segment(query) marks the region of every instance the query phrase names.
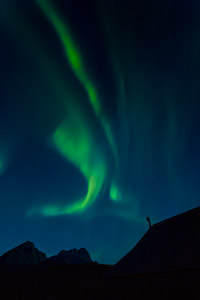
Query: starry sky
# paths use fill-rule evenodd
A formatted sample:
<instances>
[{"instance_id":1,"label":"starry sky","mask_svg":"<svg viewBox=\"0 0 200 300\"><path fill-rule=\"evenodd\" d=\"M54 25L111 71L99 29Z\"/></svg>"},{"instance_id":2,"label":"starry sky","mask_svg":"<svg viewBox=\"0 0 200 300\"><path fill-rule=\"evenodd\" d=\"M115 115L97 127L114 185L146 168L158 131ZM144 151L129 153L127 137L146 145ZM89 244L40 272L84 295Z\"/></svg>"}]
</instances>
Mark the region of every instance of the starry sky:
<instances>
[{"instance_id":1,"label":"starry sky","mask_svg":"<svg viewBox=\"0 0 200 300\"><path fill-rule=\"evenodd\" d=\"M154 223L197 206L200 202L200 138L200 5L198 0L136 0L11 0L0 0L0 6L0 206L0 254L27 240L32 240L40 250L52 255L63 249L86 247L94 260L103 263L115 263L132 248L148 229L147 216Z\"/></svg>"}]
</instances>

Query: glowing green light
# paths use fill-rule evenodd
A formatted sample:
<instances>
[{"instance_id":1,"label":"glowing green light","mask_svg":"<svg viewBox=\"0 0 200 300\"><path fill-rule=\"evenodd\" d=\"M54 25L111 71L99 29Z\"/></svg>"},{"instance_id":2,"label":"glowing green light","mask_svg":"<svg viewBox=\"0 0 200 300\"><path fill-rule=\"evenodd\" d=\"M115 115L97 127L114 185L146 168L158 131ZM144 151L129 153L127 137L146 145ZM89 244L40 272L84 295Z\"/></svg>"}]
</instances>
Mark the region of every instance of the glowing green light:
<instances>
[{"instance_id":1,"label":"glowing green light","mask_svg":"<svg viewBox=\"0 0 200 300\"><path fill-rule=\"evenodd\" d=\"M78 107L72 109L76 116L76 118L67 119L54 133L52 139L54 145L58 152L65 158L73 163L80 171L86 179L88 183L88 190L86 196L74 203L64 207L58 206L49 206L39 209L43 215L48 216L78 213L82 212L94 202L102 188L105 181L107 170L105 158L96 145L94 137L91 133L90 129L87 125L87 121ZM118 159L117 150L115 144L110 125L107 120L103 117L101 103L99 100L97 91L85 67L82 56L71 35L63 19L59 15L52 3L48 0L37 0L39 6L53 26L61 41L64 49L66 58L74 73L87 92L88 97L95 113L99 119L107 137L117 162Z\"/></svg>"},{"instance_id":2,"label":"glowing green light","mask_svg":"<svg viewBox=\"0 0 200 300\"><path fill-rule=\"evenodd\" d=\"M121 194L118 189L116 185L113 183L110 188L110 199L116 202L122 201L121 200Z\"/></svg>"},{"instance_id":3,"label":"glowing green light","mask_svg":"<svg viewBox=\"0 0 200 300\"><path fill-rule=\"evenodd\" d=\"M87 208L87 207L92 199L93 198L96 196L95 190L96 186L96 181L94 177L92 176L89 181L88 187L88 191L86 196L85 199L84 199L80 201L75 203L75 204L68 206L66 212L67 214L71 214L82 211Z\"/></svg>"},{"instance_id":4,"label":"glowing green light","mask_svg":"<svg viewBox=\"0 0 200 300\"><path fill-rule=\"evenodd\" d=\"M67 59L74 73L84 87L88 95L88 97L96 115L100 118L101 123L104 129L112 150L117 164L118 164L118 155L115 143L110 126L107 120L103 116L102 112L101 103L99 100L98 94L95 87L86 70L82 56L71 35L65 23L59 15L55 8L49 0L37 0L40 7L54 27L59 36L63 46L65 53Z\"/></svg>"},{"instance_id":5,"label":"glowing green light","mask_svg":"<svg viewBox=\"0 0 200 300\"><path fill-rule=\"evenodd\" d=\"M63 45L65 51L66 57L69 63L75 74L85 88L88 94L91 103L97 115L100 111L100 103L98 100L97 94L94 87L89 78L85 69L82 57L80 52L76 46L65 23L58 14L55 9L51 2L47 0L37 0L40 7L46 15L54 27L58 34Z\"/></svg>"},{"instance_id":6,"label":"glowing green light","mask_svg":"<svg viewBox=\"0 0 200 300\"><path fill-rule=\"evenodd\" d=\"M104 161L101 157L97 152L93 153L95 145L94 146L90 137L88 128L81 125L75 124L79 127L74 130L71 129L68 123L68 126L61 126L55 133L53 137L53 141L55 146L60 153L65 157L76 165L87 180L88 182L88 191L86 197L82 200L72 205L67 208L66 213L74 213L81 210L82 211L91 204L92 204L95 199L100 191L102 186L105 179L106 171L106 166ZM96 159L91 159L95 156L97 155ZM76 135L73 133L76 132Z\"/></svg>"},{"instance_id":7,"label":"glowing green light","mask_svg":"<svg viewBox=\"0 0 200 300\"><path fill-rule=\"evenodd\" d=\"M54 206L47 206L40 208L33 209L28 212L27 216L30 216L35 213L40 213L44 216L49 217L72 214L81 213L90 205L91 200L95 198L96 197L98 192L96 191L95 193L96 187L96 181L94 177L95 176L91 176L88 186L88 190L87 194L85 198L79 201L78 201L74 204L66 206L52 205Z\"/></svg>"},{"instance_id":8,"label":"glowing green light","mask_svg":"<svg viewBox=\"0 0 200 300\"><path fill-rule=\"evenodd\" d=\"M94 202L102 188L104 181L105 183L106 173L107 169L104 157L98 151L93 141L92 135L85 123L80 121L82 120L81 112L76 111L76 115L79 116L78 122L72 120L70 124L68 119L67 123L63 123L55 132L53 136L53 143L56 148L62 156L72 162L80 171L86 179L88 183L88 190L86 196L72 204L66 205L67 206L52 205L34 209L29 212L28 216L38 212L44 216L54 216L81 213L85 211Z\"/></svg>"},{"instance_id":9,"label":"glowing green light","mask_svg":"<svg viewBox=\"0 0 200 300\"><path fill-rule=\"evenodd\" d=\"M60 210L59 206L49 206L42 208L42 214L45 216L55 216L60 215Z\"/></svg>"}]
</instances>

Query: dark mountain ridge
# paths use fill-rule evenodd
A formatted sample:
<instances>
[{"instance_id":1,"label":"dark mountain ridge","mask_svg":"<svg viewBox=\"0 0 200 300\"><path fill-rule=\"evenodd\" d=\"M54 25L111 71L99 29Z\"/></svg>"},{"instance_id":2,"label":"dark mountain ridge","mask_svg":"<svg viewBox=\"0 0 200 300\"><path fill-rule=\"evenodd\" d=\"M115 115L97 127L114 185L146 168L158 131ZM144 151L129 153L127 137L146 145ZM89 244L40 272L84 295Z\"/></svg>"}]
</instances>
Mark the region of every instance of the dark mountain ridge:
<instances>
[{"instance_id":1,"label":"dark mountain ridge","mask_svg":"<svg viewBox=\"0 0 200 300\"><path fill-rule=\"evenodd\" d=\"M46 254L38 250L35 246L33 242L27 241L14 248L3 254L0 258L0 266L4 267L8 267L10 268L15 267L35 265L42 263L54 264L59 264L59 265L63 263L68 264L78 264L91 263L93 262L88 252L85 248L80 248L79 250L73 249L68 251L64 250L61 251L56 255L47 258Z\"/></svg>"},{"instance_id":2,"label":"dark mountain ridge","mask_svg":"<svg viewBox=\"0 0 200 300\"><path fill-rule=\"evenodd\" d=\"M177 270L186 269L200 268L200 207L195 208L186 212L152 225L146 233L133 249L116 263L115 268L116 272L122 273L128 275L138 274L148 272L156 272Z\"/></svg>"},{"instance_id":3,"label":"dark mountain ridge","mask_svg":"<svg viewBox=\"0 0 200 300\"><path fill-rule=\"evenodd\" d=\"M48 258L48 262L53 261L63 262L71 264L91 263L92 263L92 260L88 252L85 248L80 248L79 250L75 249L69 250L70 251L63 250L61 251L56 255Z\"/></svg>"},{"instance_id":4,"label":"dark mountain ridge","mask_svg":"<svg viewBox=\"0 0 200 300\"><path fill-rule=\"evenodd\" d=\"M103 265L92 262L90 255L85 248L60 251L57 255L47 258L45 254L37 249L32 242L26 242L0 256L0 261L2 268L0 268L0 299L5 300L27 299L32 300L40 300L45 299L52 300L81 299L94 300L111 299L115 300L122 299L134 299L138 300L142 299L200 299L200 207L197 208L163 221L152 226L134 248L115 265Z\"/></svg>"},{"instance_id":5,"label":"dark mountain ridge","mask_svg":"<svg viewBox=\"0 0 200 300\"><path fill-rule=\"evenodd\" d=\"M14 267L19 266L23 266L37 264L47 259L46 254L38 250L33 243L34 242L27 241L14 248L3 254L0 258L0 266L7 266L11 267L14 266Z\"/></svg>"}]
</instances>

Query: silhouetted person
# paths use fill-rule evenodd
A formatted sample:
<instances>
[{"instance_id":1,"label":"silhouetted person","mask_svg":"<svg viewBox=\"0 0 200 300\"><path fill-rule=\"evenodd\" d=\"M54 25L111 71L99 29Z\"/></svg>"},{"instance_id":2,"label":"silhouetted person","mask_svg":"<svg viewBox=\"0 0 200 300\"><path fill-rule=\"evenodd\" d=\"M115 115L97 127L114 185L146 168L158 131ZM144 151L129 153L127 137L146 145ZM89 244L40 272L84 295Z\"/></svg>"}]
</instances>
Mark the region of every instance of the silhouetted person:
<instances>
[{"instance_id":1,"label":"silhouetted person","mask_svg":"<svg viewBox=\"0 0 200 300\"><path fill-rule=\"evenodd\" d=\"M149 226L149 230L151 227L151 221L149 217L146 217L147 222L148 220Z\"/></svg>"}]
</instances>

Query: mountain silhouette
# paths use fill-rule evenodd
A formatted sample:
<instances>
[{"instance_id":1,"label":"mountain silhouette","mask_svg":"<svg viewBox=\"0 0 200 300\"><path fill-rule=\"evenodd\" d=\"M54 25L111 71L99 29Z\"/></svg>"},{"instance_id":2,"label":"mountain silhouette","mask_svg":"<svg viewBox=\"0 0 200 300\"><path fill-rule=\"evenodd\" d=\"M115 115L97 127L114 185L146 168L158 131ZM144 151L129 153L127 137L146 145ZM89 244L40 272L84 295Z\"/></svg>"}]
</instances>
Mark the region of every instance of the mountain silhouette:
<instances>
[{"instance_id":1,"label":"mountain silhouette","mask_svg":"<svg viewBox=\"0 0 200 300\"><path fill-rule=\"evenodd\" d=\"M11 267L22 266L35 265L41 263L46 263L55 265L57 264L59 265L63 263L72 264L78 264L91 263L93 262L87 250L84 248L68 250L69 251L63 250L56 255L47 258L46 254L38 250L35 246L33 242L27 241L14 248L3 254L0 258L0 266L5 267Z\"/></svg>"},{"instance_id":2,"label":"mountain silhouette","mask_svg":"<svg viewBox=\"0 0 200 300\"><path fill-rule=\"evenodd\" d=\"M85 248L80 248L79 250L75 249L69 250L70 251L63 250L61 251L56 255L49 258L48 257L48 262L64 262L70 264L76 264L91 263L93 262L88 252Z\"/></svg>"},{"instance_id":3,"label":"mountain silhouette","mask_svg":"<svg viewBox=\"0 0 200 300\"><path fill-rule=\"evenodd\" d=\"M57 299L62 300L70 299L77 300L81 299L94 300L110 299L117 300L125 300L134 299L138 300L157 299L200 299L200 207L186 212L153 225L150 228L134 248L126 255L115 266L93 263L89 254L85 248L60 251L57 255L47 258L45 253L38 250L32 242L26 242L0 256L0 299L5 300L27 299L32 300L42 300L44 299L53 300Z\"/></svg>"},{"instance_id":4,"label":"mountain silhouette","mask_svg":"<svg viewBox=\"0 0 200 300\"><path fill-rule=\"evenodd\" d=\"M175 216L153 225L150 228L134 248L115 265L115 269L121 273L128 275L149 272L169 271L176 270L196 268L200 268L200 206L184 213Z\"/></svg>"},{"instance_id":5,"label":"mountain silhouette","mask_svg":"<svg viewBox=\"0 0 200 300\"><path fill-rule=\"evenodd\" d=\"M33 243L34 242L27 241L7 252L0 257L0 265L3 266L11 266L9 267L16 266L21 266L37 264L45 260L46 260L46 254L38 250Z\"/></svg>"}]
</instances>

